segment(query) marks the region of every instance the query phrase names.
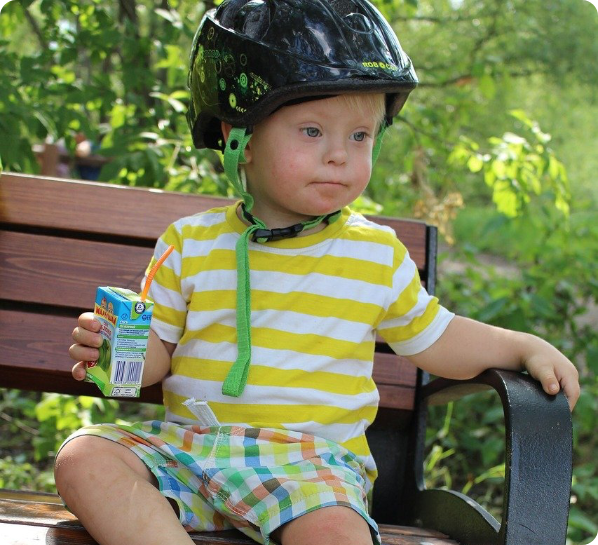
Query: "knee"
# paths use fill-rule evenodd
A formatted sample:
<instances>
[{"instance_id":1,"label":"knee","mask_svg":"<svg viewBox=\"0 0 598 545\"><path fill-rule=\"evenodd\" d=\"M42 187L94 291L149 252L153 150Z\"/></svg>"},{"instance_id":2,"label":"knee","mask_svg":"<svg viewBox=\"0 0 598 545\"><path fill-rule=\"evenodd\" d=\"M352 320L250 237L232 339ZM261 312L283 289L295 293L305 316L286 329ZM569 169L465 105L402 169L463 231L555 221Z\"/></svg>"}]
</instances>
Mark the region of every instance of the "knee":
<instances>
[{"instance_id":1,"label":"knee","mask_svg":"<svg viewBox=\"0 0 598 545\"><path fill-rule=\"evenodd\" d=\"M315 512L318 516L313 519L313 525L315 530L327 536L335 536L353 539L357 536L364 535L368 537L368 543L370 538L369 526L365 520L355 511L346 507L327 507L319 509Z\"/></svg>"},{"instance_id":2,"label":"knee","mask_svg":"<svg viewBox=\"0 0 598 545\"><path fill-rule=\"evenodd\" d=\"M372 545L371 531L369 525L365 519L355 511L346 507L335 506L321 508L306 514L286 524L274 535L285 545L305 544L313 542L313 536L317 534L319 543L329 545L339 545L349 543L357 545Z\"/></svg>"},{"instance_id":3,"label":"knee","mask_svg":"<svg viewBox=\"0 0 598 545\"><path fill-rule=\"evenodd\" d=\"M72 439L61 448L56 458L54 470L55 483L58 491L61 495L69 489L72 484L88 476L90 469L97 467L96 463L101 462L102 458L102 448L105 440L92 436L80 436Z\"/></svg>"}]
</instances>

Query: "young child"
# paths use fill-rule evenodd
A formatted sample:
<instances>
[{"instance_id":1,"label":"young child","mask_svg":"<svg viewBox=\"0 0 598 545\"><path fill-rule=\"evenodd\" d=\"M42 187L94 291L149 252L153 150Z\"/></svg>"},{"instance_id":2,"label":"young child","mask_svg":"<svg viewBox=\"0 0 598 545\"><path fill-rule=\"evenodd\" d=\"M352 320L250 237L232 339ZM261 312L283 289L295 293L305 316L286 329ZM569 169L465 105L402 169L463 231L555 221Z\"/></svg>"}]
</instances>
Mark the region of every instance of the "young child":
<instances>
[{"instance_id":1,"label":"young child","mask_svg":"<svg viewBox=\"0 0 598 545\"><path fill-rule=\"evenodd\" d=\"M366 188L382 134L417 83L411 64L384 18L365 0L271 0L265 1L227 0L205 17L194 40L189 78L192 100L188 118L196 147L224 149L225 170L242 197L242 202L182 219L170 226L156 244L156 258L171 244L176 248L155 277L150 294L155 303L143 385L163 381L166 421L124 425L101 425L84 428L67 440L56 458L56 484L63 499L100 544L191 544L187 530L215 530L235 527L260 543L307 544L364 544L380 543L376 523L369 517L367 499L377 472L364 433L376 415L378 395L371 373L376 334L381 335L395 351L434 375L466 380L491 367L529 371L551 395L563 388L572 408L579 395L577 372L569 360L553 347L535 336L485 325L450 313L421 287L416 267L395 234L346 208ZM101 339L92 313L84 313L73 333L74 379L83 380L86 361L96 360ZM194 416L194 400L206 401L218 422Z\"/></svg>"}]
</instances>

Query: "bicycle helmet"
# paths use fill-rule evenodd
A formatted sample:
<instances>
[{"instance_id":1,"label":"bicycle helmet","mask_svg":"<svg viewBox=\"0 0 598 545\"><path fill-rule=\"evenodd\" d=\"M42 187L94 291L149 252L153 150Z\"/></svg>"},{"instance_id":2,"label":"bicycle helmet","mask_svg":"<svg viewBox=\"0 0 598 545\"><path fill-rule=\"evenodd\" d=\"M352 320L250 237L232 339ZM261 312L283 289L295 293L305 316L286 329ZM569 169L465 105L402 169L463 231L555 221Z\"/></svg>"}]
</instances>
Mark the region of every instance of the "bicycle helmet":
<instances>
[{"instance_id":1,"label":"bicycle helmet","mask_svg":"<svg viewBox=\"0 0 598 545\"><path fill-rule=\"evenodd\" d=\"M400 111L409 93L417 84L417 78L410 59L403 51L393 30L375 7L366 0L226 0L217 8L209 11L204 17L195 35L191 51L188 84L191 91L191 102L187 117L196 148L225 149L219 122L224 121L235 127L252 127L287 102L305 98L351 92L377 92L387 94L387 124Z\"/></svg>"}]
</instances>

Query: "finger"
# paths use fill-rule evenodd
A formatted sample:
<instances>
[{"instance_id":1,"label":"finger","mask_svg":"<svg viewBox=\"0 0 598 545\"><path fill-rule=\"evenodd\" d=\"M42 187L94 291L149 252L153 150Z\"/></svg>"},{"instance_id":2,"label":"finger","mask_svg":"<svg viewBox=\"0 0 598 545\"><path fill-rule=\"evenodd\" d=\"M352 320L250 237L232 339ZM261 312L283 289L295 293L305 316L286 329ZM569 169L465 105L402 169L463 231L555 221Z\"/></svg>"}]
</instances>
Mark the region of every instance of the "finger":
<instances>
[{"instance_id":1,"label":"finger","mask_svg":"<svg viewBox=\"0 0 598 545\"><path fill-rule=\"evenodd\" d=\"M535 378L541 382L542 387L547 394L553 395L557 394L560 390L560 384L551 367L544 367L537 371Z\"/></svg>"},{"instance_id":2,"label":"finger","mask_svg":"<svg viewBox=\"0 0 598 545\"><path fill-rule=\"evenodd\" d=\"M99 336L99 332L101 328L101 325L92 312L85 312L78 317L77 326L74 330L72 335L74 342L81 344L86 344L92 346L99 346L101 343L101 339Z\"/></svg>"},{"instance_id":3,"label":"finger","mask_svg":"<svg viewBox=\"0 0 598 545\"><path fill-rule=\"evenodd\" d=\"M547 367L542 367L536 374L536 378L540 381L545 392L551 395L555 395L562 389L566 397L572 411L580 395L580 390L577 371L571 363L564 372L560 370L559 377L556 376L555 371L551 366Z\"/></svg>"},{"instance_id":4,"label":"finger","mask_svg":"<svg viewBox=\"0 0 598 545\"><path fill-rule=\"evenodd\" d=\"M99 349L85 345L79 344L74 344L69 347L69 355L75 362L96 361L99 357Z\"/></svg>"},{"instance_id":5,"label":"finger","mask_svg":"<svg viewBox=\"0 0 598 545\"><path fill-rule=\"evenodd\" d=\"M73 366L72 371L72 375L75 380L81 381L85 379L86 375L86 370L87 366L86 362L80 361Z\"/></svg>"},{"instance_id":6,"label":"finger","mask_svg":"<svg viewBox=\"0 0 598 545\"><path fill-rule=\"evenodd\" d=\"M95 317L93 312L85 312L80 315L78 319L78 325L83 328L91 331L98 332L101 326L99 321Z\"/></svg>"},{"instance_id":7,"label":"finger","mask_svg":"<svg viewBox=\"0 0 598 545\"><path fill-rule=\"evenodd\" d=\"M73 341L77 344L83 345L95 348L99 348L103 341L101 334L92 330L90 330L82 326L78 326L73 329L72 336Z\"/></svg>"},{"instance_id":8,"label":"finger","mask_svg":"<svg viewBox=\"0 0 598 545\"><path fill-rule=\"evenodd\" d=\"M573 410L580 396L581 391L579 383L577 379L572 379L567 377L561 380L561 386L563 390L569 404L571 411Z\"/></svg>"}]
</instances>

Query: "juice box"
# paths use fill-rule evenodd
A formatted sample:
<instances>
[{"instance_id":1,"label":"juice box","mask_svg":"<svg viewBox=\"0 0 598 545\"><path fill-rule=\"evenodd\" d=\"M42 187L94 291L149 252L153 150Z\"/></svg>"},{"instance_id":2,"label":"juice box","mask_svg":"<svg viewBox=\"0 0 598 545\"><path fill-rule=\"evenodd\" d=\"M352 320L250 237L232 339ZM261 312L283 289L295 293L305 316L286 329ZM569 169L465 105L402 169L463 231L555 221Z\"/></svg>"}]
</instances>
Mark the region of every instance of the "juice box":
<instances>
[{"instance_id":1,"label":"juice box","mask_svg":"<svg viewBox=\"0 0 598 545\"><path fill-rule=\"evenodd\" d=\"M139 397L154 302L148 299L142 300L140 295L131 290L112 287L99 287L97 290L94 311L95 318L101 323L100 333L103 339L98 360L87 364L87 381L94 382L106 397Z\"/></svg>"}]
</instances>

